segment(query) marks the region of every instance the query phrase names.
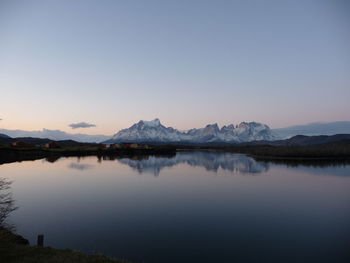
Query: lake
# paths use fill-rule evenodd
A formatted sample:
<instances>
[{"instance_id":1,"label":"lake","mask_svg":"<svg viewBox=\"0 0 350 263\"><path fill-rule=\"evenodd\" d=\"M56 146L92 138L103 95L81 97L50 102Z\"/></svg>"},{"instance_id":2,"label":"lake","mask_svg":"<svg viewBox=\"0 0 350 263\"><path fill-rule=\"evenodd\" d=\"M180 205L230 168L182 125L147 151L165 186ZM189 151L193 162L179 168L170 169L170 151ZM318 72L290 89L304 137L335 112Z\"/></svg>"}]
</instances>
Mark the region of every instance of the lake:
<instances>
[{"instance_id":1,"label":"lake","mask_svg":"<svg viewBox=\"0 0 350 263\"><path fill-rule=\"evenodd\" d=\"M37 234L45 234L45 246L78 250L87 253L99 253L136 262L278 262L350 262L350 165L338 163L306 165L260 162L246 155L217 152L180 152L173 156L143 156L127 158L68 157L19 162L0 165L0 177L5 177L12 181L12 192L18 209L11 214L9 222L15 225L18 233L30 240L35 245Z\"/></svg>"}]
</instances>

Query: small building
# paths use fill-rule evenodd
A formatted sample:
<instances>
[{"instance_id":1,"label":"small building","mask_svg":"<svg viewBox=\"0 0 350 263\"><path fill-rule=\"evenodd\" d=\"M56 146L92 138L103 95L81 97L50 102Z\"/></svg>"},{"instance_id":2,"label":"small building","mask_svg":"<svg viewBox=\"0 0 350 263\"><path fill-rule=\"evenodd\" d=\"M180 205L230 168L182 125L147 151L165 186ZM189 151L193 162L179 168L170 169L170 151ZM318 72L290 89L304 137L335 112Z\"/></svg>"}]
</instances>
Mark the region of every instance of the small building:
<instances>
[{"instance_id":1,"label":"small building","mask_svg":"<svg viewBox=\"0 0 350 263\"><path fill-rule=\"evenodd\" d=\"M15 141L17 142L13 142L11 145L12 147L21 148L30 148L35 146L32 144L21 141Z\"/></svg>"},{"instance_id":2,"label":"small building","mask_svg":"<svg viewBox=\"0 0 350 263\"><path fill-rule=\"evenodd\" d=\"M56 149L61 147L55 142L52 141L47 143L44 145L45 148L50 149Z\"/></svg>"}]
</instances>

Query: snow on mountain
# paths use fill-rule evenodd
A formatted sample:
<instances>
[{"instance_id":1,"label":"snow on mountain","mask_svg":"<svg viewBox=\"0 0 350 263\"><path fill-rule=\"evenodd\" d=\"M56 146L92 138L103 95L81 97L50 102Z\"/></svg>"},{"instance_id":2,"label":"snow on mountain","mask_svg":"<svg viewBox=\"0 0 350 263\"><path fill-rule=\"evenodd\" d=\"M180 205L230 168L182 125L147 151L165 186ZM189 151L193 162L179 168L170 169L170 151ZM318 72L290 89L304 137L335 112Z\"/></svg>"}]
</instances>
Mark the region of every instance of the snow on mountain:
<instances>
[{"instance_id":1,"label":"snow on mountain","mask_svg":"<svg viewBox=\"0 0 350 263\"><path fill-rule=\"evenodd\" d=\"M110 141L114 142L117 141L131 142L142 141L157 141L164 142L171 141L178 142L182 140L182 133L177 130L170 127L165 127L160 123L159 119L156 119L152 121L144 121L142 120L137 123L133 125L129 128L120 130L117 134L114 135Z\"/></svg>"},{"instance_id":2,"label":"snow on mountain","mask_svg":"<svg viewBox=\"0 0 350 263\"><path fill-rule=\"evenodd\" d=\"M241 122L236 128L237 134L241 141L250 141L267 140L271 140L276 139L275 137L268 126L264 124L253 122Z\"/></svg>"},{"instance_id":3,"label":"snow on mountain","mask_svg":"<svg viewBox=\"0 0 350 263\"><path fill-rule=\"evenodd\" d=\"M183 132L173 128L163 126L158 118L151 121L144 121L142 120L126 129L122 129L109 140L105 143L130 142L188 142L197 143L220 142L244 142L260 140L272 140L276 139L275 135L271 132L270 128L266 125L254 122L243 122L236 126L232 125L224 126L220 129L217 124L210 124L203 128L196 129L196 128Z\"/></svg>"},{"instance_id":4,"label":"snow on mountain","mask_svg":"<svg viewBox=\"0 0 350 263\"><path fill-rule=\"evenodd\" d=\"M205 142L218 141L218 139L220 140L218 136L220 134L220 130L217 124L216 123L214 124L210 124L203 128L197 129L192 129L188 131L185 135L189 138L185 138L188 139L189 141L200 142Z\"/></svg>"}]
</instances>

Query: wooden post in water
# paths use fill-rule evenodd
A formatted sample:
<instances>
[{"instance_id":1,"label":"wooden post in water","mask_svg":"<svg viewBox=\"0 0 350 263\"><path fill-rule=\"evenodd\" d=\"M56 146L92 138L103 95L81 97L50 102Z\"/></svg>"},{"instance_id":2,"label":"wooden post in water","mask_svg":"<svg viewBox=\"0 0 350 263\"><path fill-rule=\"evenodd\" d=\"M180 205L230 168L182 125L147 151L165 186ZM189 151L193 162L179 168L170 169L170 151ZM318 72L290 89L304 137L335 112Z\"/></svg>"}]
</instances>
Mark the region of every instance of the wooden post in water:
<instances>
[{"instance_id":1,"label":"wooden post in water","mask_svg":"<svg viewBox=\"0 0 350 263\"><path fill-rule=\"evenodd\" d=\"M41 234L39 236L38 234L37 241L37 246L39 247L43 247L44 245L44 236L45 235Z\"/></svg>"}]
</instances>

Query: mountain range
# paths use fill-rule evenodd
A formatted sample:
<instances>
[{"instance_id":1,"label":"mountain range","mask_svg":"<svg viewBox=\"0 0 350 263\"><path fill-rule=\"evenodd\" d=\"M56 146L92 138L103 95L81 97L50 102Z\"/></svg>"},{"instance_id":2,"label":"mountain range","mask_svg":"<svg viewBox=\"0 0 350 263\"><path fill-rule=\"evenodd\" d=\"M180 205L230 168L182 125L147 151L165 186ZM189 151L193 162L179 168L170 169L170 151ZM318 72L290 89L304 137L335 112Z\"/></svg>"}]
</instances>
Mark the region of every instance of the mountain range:
<instances>
[{"instance_id":1,"label":"mountain range","mask_svg":"<svg viewBox=\"0 0 350 263\"><path fill-rule=\"evenodd\" d=\"M159 119L155 119L151 121L144 121L142 120L126 129L122 129L109 140L105 141L105 143L136 142L144 142L179 143L183 142L196 143L225 142L234 143L246 142L264 140L274 140L278 138L267 125L254 122L243 122L235 126L232 124L221 128L216 124L210 124L202 128L196 129L196 128L186 131L182 131L162 125Z\"/></svg>"},{"instance_id":2,"label":"mountain range","mask_svg":"<svg viewBox=\"0 0 350 263\"><path fill-rule=\"evenodd\" d=\"M13 138L22 137L26 137L43 138L53 140L74 140L80 142L94 143L105 142L116 142L126 139L126 141L141 141L145 138L147 142L149 139L161 142L172 142L191 141L193 138L195 143L204 141L211 142L219 141L226 142L244 142L252 140L272 140L287 139L297 135L305 135L309 136L320 135L350 134L350 121L335 122L327 123L314 123L277 129L269 129L266 125L253 122L244 122L236 126L232 125L225 126L220 129L217 124L212 124L200 129L192 129L188 131L181 131L161 125L160 120L156 119L152 121L141 121L128 128L120 131L112 137L107 135L92 135L77 133L73 134L58 130L53 130L45 129L34 131L18 130L0 129L0 137L9 136ZM146 130L142 131L142 124L145 128L147 126Z\"/></svg>"}]
</instances>

